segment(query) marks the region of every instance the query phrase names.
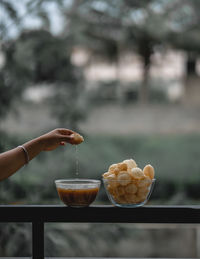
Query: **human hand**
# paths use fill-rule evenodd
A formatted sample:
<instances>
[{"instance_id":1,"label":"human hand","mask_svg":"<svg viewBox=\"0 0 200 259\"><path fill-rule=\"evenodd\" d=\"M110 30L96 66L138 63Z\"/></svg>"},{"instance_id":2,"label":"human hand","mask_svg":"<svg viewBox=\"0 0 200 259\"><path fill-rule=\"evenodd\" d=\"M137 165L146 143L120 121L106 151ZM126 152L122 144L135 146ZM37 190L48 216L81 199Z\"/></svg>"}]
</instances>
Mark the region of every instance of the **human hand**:
<instances>
[{"instance_id":1,"label":"human hand","mask_svg":"<svg viewBox=\"0 0 200 259\"><path fill-rule=\"evenodd\" d=\"M53 130L48 133L45 134L40 137L39 137L42 144L42 150L45 151L50 151L55 149L59 146L62 145L66 145L64 144L73 142L73 140L75 132L71 130L63 128L59 128Z\"/></svg>"},{"instance_id":2,"label":"human hand","mask_svg":"<svg viewBox=\"0 0 200 259\"><path fill-rule=\"evenodd\" d=\"M0 155L0 181L7 178L13 174L19 169L26 163L27 163L35 157L42 151L50 151L55 149L59 146L68 143L77 145L84 141L83 137L77 133L71 130L63 128L59 128L51 131L39 137L33 139L27 142L22 145L1 154Z\"/></svg>"}]
</instances>

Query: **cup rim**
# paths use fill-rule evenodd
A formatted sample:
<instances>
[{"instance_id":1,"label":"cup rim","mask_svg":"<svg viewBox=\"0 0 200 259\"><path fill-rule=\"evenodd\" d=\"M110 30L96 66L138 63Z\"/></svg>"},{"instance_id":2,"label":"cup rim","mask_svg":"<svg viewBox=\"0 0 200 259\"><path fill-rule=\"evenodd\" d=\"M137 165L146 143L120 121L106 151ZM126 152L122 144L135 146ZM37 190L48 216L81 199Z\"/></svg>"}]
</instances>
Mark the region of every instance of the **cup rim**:
<instances>
[{"instance_id":1,"label":"cup rim","mask_svg":"<svg viewBox=\"0 0 200 259\"><path fill-rule=\"evenodd\" d=\"M115 182L119 182L117 181L121 182L121 181L125 182L128 181L126 182L134 181L134 179L128 180L121 180L115 179L115 180L104 178L102 176L102 180L105 181L109 181L113 182L111 181ZM154 182L156 181L156 178L154 178L150 180L152 180L152 182Z\"/></svg>"},{"instance_id":2,"label":"cup rim","mask_svg":"<svg viewBox=\"0 0 200 259\"><path fill-rule=\"evenodd\" d=\"M79 182L79 184L91 184L89 183L94 184L94 183L98 184L102 182L101 181L96 179L79 178L68 178L66 179L59 179L55 180L55 184L59 183L64 184L74 184L72 183L76 184L76 182Z\"/></svg>"}]
</instances>

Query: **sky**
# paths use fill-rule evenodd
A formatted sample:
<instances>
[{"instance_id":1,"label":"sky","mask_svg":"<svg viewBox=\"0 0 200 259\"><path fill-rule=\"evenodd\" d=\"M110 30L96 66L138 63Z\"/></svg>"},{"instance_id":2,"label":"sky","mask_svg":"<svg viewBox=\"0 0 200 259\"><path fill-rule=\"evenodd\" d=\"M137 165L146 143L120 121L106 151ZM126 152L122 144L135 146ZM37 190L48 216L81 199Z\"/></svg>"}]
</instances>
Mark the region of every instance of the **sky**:
<instances>
[{"instance_id":1,"label":"sky","mask_svg":"<svg viewBox=\"0 0 200 259\"><path fill-rule=\"evenodd\" d=\"M33 15L28 13L26 8L26 4L31 1L29 0L6 0L14 6L18 13L19 17L23 18L23 22L22 24L23 28L34 29L39 28L41 25L41 20ZM50 22L50 28L52 33L54 34L58 34L62 31L63 25L63 18L58 6L55 2L51 1L49 3L49 1L45 3L44 2L43 6L45 10L47 10L49 16L51 17ZM16 28L15 24L8 16L1 6L0 7L0 21L2 18L2 21L6 21L6 26L9 31L9 37L16 37L18 33L17 26ZM63 5L67 8L71 3L71 0L65 0Z\"/></svg>"}]
</instances>

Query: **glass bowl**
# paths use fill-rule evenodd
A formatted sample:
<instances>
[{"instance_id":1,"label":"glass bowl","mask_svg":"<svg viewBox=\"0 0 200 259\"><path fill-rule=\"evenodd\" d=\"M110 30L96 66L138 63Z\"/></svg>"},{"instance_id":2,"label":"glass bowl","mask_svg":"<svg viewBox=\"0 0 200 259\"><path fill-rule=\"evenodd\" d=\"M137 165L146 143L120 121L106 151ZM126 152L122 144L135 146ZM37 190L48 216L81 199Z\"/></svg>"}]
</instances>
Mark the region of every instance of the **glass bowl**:
<instances>
[{"instance_id":1,"label":"glass bowl","mask_svg":"<svg viewBox=\"0 0 200 259\"><path fill-rule=\"evenodd\" d=\"M96 198L98 192L100 188L101 181L100 180L86 179L80 179L76 178L78 179L66 179L56 180L55 182L57 191L60 198L63 203L68 206L73 207L86 207L90 205Z\"/></svg>"},{"instance_id":2,"label":"glass bowl","mask_svg":"<svg viewBox=\"0 0 200 259\"><path fill-rule=\"evenodd\" d=\"M135 183L137 182L133 180L132 181L128 181L124 180L125 181L113 180L106 179L102 178L104 185L108 197L112 204L119 207L133 208L143 206L149 199L153 190L155 183L156 179L153 179L150 185L148 186L140 186L139 182Z\"/></svg>"}]
</instances>

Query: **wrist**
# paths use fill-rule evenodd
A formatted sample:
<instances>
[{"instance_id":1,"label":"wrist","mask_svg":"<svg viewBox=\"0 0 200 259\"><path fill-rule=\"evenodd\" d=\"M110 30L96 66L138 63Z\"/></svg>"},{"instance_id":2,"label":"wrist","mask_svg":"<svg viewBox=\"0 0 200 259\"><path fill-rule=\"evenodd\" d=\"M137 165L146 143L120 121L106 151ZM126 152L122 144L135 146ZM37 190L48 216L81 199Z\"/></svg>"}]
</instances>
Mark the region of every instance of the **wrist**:
<instances>
[{"instance_id":1,"label":"wrist","mask_svg":"<svg viewBox=\"0 0 200 259\"><path fill-rule=\"evenodd\" d=\"M46 144L45 137L43 136L39 136L41 137L37 137L35 140L37 147L39 152L41 152L45 150Z\"/></svg>"},{"instance_id":2,"label":"wrist","mask_svg":"<svg viewBox=\"0 0 200 259\"><path fill-rule=\"evenodd\" d=\"M25 159L25 164L28 164L30 160L29 154L27 150L24 145L19 145L18 148L21 148L23 151Z\"/></svg>"},{"instance_id":3,"label":"wrist","mask_svg":"<svg viewBox=\"0 0 200 259\"><path fill-rule=\"evenodd\" d=\"M30 160L36 156L42 151L43 151L43 144L44 146L42 139L41 140L39 136L38 138L36 138L30 141L23 144L23 145L27 151L29 155Z\"/></svg>"}]
</instances>

